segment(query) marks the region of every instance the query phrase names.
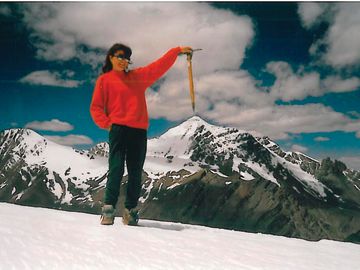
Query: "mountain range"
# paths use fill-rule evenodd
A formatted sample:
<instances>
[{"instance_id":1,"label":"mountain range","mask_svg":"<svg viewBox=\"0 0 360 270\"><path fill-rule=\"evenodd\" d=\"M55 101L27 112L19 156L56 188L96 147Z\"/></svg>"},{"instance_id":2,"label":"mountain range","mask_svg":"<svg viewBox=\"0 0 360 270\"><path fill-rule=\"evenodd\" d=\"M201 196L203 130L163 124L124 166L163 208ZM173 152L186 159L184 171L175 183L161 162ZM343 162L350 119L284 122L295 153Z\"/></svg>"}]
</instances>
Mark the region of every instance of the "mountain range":
<instances>
[{"instance_id":1,"label":"mountain range","mask_svg":"<svg viewBox=\"0 0 360 270\"><path fill-rule=\"evenodd\" d=\"M299 152L287 152L282 150L278 144L267 137L259 137L254 134L234 128L211 125L199 117L195 116L157 137L148 140L148 150L143 172L141 197L139 201L140 217L157 220L203 225L220 228L280 235L311 240L330 239L360 243L360 172L347 168L344 163L329 158L319 161ZM51 142L31 129L10 129L0 132L0 201L24 205L44 207L99 214L107 177L108 143L100 143L88 150L78 150ZM117 215L121 215L127 181L127 169L122 182L119 202L117 208Z\"/></svg>"}]
</instances>

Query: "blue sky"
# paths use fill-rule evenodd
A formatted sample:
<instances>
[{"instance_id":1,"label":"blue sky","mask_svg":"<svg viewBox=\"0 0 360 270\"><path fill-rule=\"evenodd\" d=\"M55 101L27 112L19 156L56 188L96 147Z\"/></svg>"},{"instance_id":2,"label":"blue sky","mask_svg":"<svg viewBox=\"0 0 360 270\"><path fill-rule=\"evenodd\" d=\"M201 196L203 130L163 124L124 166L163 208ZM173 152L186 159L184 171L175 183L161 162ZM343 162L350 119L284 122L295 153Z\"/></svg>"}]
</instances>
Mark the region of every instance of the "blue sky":
<instances>
[{"instance_id":1,"label":"blue sky","mask_svg":"<svg viewBox=\"0 0 360 270\"><path fill-rule=\"evenodd\" d=\"M350 167L360 169L360 79L360 4L346 2L318 3L258 3L219 3L174 2L170 3L84 3L57 3L44 2L40 3L0 3L1 30L0 102L1 113L0 128L28 127L57 142L79 148L89 148L99 142L107 141L108 131L99 129L93 122L88 111L95 80L100 73L107 49L114 43L123 42L133 49L133 67L142 66L158 58L170 48L177 46L190 46L204 49L194 55L193 63L196 93L196 111L198 115L211 123L247 130L253 130L276 141L286 150L300 151L318 159L329 156L343 161ZM185 57L178 57L177 62L164 78L147 90L147 99L150 118L149 137L157 136L193 115L189 98Z\"/></svg>"}]
</instances>

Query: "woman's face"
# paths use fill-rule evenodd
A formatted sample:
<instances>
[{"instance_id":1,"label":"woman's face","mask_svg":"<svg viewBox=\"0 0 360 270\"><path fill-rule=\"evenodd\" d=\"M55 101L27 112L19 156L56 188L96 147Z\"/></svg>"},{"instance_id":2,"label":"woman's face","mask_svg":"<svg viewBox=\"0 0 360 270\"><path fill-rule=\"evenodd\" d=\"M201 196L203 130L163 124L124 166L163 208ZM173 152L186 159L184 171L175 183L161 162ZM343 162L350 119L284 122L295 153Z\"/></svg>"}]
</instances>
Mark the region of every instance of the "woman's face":
<instances>
[{"instance_id":1,"label":"woman's face","mask_svg":"<svg viewBox=\"0 0 360 270\"><path fill-rule=\"evenodd\" d=\"M123 71L127 68L129 64L127 60L125 58L121 59L118 58L118 56L124 56L124 52L123 50L119 50L114 53L114 56L109 56L112 64L113 70L118 71Z\"/></svg>"}]
</instances>

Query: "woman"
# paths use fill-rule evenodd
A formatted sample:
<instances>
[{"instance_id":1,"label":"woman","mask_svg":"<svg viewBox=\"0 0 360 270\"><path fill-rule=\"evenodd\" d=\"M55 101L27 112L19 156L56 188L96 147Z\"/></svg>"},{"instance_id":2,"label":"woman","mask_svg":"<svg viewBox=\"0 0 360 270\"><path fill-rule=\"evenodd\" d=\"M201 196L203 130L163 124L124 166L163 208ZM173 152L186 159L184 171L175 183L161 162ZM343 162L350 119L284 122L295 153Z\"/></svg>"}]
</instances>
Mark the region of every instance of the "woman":
<instances>
[{"instance_id":1,"label":"woman","mask_svg":"<svg viewBox=\"0 0 360 270\"><path fill-rule=\"evenodd\" d=\"M126 194L125 208L123 214L123 223L127 225L136 225L138 221L138 212L136 208L141 190L141 176L147 148L147 131L149 124L145 95L145 90L163 75L175 62L179 54L186 54L192 51L191 47L179 47L173 48L156 61L144 67L128 71L132 50L127 46L117 43L110 48L107 54L102 74L97 79L90 108L91 115L95 123L101 128L109 130L109 171L104 198L104 206L102 207L101 224L111 226L114 222L114 214L120 190L120 185L124 172L124 162L126 161L128 173L128 182Z\"/></svg>"}]
</instances>

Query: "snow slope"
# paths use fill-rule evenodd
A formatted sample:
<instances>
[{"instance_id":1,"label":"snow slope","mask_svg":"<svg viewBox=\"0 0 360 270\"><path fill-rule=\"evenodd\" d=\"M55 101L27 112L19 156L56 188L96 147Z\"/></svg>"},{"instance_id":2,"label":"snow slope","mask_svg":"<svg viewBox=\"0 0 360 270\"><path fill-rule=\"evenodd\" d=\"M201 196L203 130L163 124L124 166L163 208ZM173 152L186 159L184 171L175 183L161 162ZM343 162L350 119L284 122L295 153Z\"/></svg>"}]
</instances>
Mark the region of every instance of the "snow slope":
<instances>
[{"instance_id":1,"label":"snow slope","mask_svg":"<svg viewBox=\"0 0 360 270\"><path fill-rule=\"evenodd\" d=\"M130 227L122 225L120 218L116 218L114 226L99 226L99 217L95 215L21 206L4 203L0 203L0 269L158 269L207 269L241 269L245 270L270 269L312 270L323 269L358 269L360 256L360 245L325 240L314 242L269 235L248 233L197 226L146 220L140 220L140 227Z\"/></svg>"}]
</instances>

